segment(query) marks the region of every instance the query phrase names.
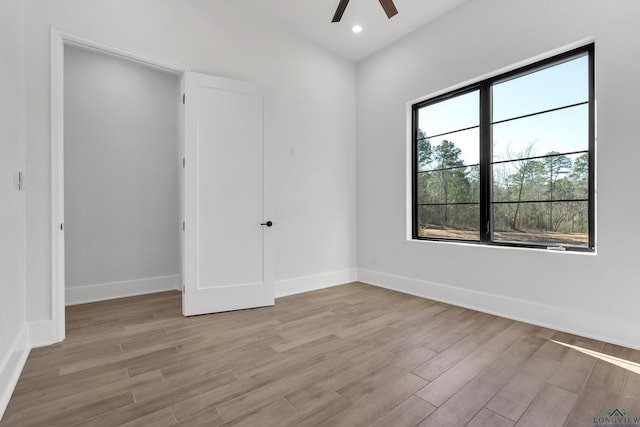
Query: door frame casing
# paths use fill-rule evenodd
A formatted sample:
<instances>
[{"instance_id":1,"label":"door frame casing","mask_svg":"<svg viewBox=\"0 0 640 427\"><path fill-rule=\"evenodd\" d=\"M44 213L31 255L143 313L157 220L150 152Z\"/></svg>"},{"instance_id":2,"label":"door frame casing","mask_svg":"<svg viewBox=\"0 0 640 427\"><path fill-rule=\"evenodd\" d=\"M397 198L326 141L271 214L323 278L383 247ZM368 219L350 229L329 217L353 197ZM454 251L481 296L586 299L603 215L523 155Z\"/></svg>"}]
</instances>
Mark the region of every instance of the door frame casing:
<instances>
[{"instance_id":1,"label":"door frame casing","mask_svg":"<svg viewBox=\"0 0 640 427\"><path fill-rule=\"evenodd\" d=\"M135 62L180 77L182 87L184 88L184 73L190 71L190 67L98 42L75 35L57 30L52 27L50 33L51 75L51 118L50 125L51 141L50 145L51 157L50 218L51 242L51 303L52 325L51 337L53 343L62 341L65 337L65 251L64 228L64 46L71 46L81 48ZM184 133L182 128L183 114L182 109L179 114L180 158L184 145L183 139ZM182 191L182 181L179 189Z\"/></svg>"}]
</instances>

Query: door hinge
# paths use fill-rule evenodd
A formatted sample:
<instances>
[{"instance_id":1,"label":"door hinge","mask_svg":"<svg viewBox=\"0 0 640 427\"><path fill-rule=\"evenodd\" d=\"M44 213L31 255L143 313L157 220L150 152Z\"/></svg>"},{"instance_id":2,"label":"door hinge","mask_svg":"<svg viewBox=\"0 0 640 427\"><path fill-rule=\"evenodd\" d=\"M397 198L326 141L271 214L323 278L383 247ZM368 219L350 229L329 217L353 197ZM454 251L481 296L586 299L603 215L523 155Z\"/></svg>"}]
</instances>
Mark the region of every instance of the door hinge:
<instances>
[{"instance_id":1,"label":"door hinge","mask_svg":"<svg viewBox=\"0 0 640 427\"><path fill-rule=\"evenodd\" d=\"M486 233L489 234L490 234L491 226L490 221L487 221L486 228Z\"/></svg>"},{"instance_id":2,"label":"door hinge","mask_svg":"<svg viewBox=\"0 0 640 427\"><path fill-rule=\"evenodd\" d=\"M185 284L183 284L182 287L182 291L184 294L185 290Z\"/></svg>"},{"instance_id":3,"label":"door hinge","mask_svg":"<svg viewBox=\"0 0 640 427\"><path fill-rule=\"evenodd\" d=\"M185 221L183 221L182 224L182 230L185 231Z\"/></svg>"},{"instance_id":4,"label":"door hinge","mask_svg":"<svg viewBox=\"0 0 640 427\"><path fill-rule=\"evenodd\" d=\"M182 99L182 103L185 104L186 104L186 94L183 93Z\"/></svg>"},{"instance_id":5,"label":"door hinge","mask_svg":"<svg viewBox=\"0 0 640 427\"><path fill-rule=\"evenodd\" d=\"M60 223L60 227L59 225L61 231L63 231L63 223Z\"/></svg>"},{"instance_id":6,"label":"door hinge","mask_svg":"<svg viewBox=\"0 0 640 427\"><path fill-rule=\"evenodd\" d=\"M183 157L182 162L182 167L185 168L186 166L186 161L185 157Z\"/></svg>"},{"instance_id":7,"label":"door hinge","mask_svg":"<svg viewBox=\"0 0 640 427\"><path fill-rule=\"evenodd\" d=\"M18 171L15 176L15 190L20 191L24 190L24 175L22 171Z\"/></svg>"}]
</instances>

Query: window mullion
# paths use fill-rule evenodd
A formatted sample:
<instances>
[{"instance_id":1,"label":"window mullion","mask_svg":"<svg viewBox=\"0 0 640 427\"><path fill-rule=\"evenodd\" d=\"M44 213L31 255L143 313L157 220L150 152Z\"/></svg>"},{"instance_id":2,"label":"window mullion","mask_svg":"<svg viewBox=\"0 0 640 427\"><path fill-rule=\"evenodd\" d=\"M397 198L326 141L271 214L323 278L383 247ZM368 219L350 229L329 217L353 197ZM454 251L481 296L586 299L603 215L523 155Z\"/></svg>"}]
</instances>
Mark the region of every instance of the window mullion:
<instances>
[{"instance_id":1,"label":"window mullion","mask_svg":"<svg viewBox=\"0 0 640 427\"><path fill-rule=\"evenodd\" d=\"M491 82L485 81L480 86L480 188L480 240L485 243L491 241L491 216L490 212L491 190L491 160L492 156L491 143Z\"/></svg>"}]
</instances>

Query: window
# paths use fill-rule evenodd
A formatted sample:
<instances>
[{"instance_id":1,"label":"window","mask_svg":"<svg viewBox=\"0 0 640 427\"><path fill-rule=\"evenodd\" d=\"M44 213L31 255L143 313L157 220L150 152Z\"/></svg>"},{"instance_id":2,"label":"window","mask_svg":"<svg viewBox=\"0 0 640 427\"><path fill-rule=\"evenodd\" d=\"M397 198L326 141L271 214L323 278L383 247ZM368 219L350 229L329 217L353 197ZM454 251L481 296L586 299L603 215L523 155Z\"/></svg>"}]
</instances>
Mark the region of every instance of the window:
<instances>
[{"instance_id":1,"label":"window","mask_svg":"<svg viewBox=\"0 0 640 427\"><path fill-rule=\"evenodd\" d=\"M474 242L486 244L594 251L594 46L588 45L525 67L413 105L413 239Z\"/></svg>"}]
</instances>

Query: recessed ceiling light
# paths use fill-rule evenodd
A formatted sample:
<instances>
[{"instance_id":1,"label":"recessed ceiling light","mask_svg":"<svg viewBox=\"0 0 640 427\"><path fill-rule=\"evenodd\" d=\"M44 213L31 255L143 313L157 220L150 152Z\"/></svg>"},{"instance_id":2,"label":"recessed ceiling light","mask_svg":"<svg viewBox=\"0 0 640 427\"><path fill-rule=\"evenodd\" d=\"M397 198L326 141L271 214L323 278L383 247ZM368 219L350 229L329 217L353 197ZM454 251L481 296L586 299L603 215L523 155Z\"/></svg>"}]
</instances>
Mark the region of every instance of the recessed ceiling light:
<instances>
[{"instance_id":1,"label":"recessed ceiling light","mask_svg":"<svg viewBox=\"0 0 640 427\"><path fill-rule=\"evenodd\" d=\"M362 26L358 25L356 25L352 27L352 32L357 34L358 33L362 32L363 29Z\"/></svg>"}]
</instances>

